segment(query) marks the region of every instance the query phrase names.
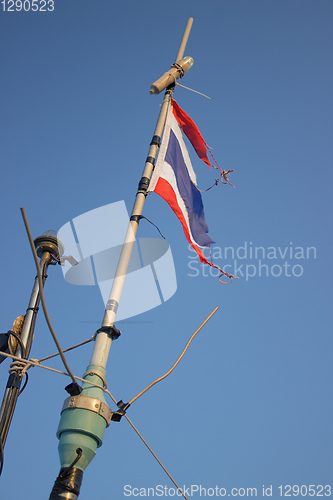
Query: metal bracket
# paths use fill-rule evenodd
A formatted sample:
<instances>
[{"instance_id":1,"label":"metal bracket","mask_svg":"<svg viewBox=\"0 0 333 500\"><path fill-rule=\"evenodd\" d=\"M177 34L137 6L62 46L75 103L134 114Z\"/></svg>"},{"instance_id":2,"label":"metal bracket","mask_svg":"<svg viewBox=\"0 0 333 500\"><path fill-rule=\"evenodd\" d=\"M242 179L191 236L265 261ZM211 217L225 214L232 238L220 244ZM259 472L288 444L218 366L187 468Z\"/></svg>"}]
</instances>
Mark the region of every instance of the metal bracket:
<instances>
[{"instance_id":1,"label":"metal bracket","mask_svg":"<svg viewBox=\"0 0 333 500\"><path fill-rule=\"evenodd\" d=\"M83 409L95 412L105 419L107 423L107 427L109 426L112 418L113 413L110 409L106 403L100 401L99 399L87 396L78 395L70 397L65 400L62 408L61 413L68 409Z\"/></svg>"},{"instance_id":2,"label":"metal bracket","mask_svg":"<svg viewBox=\"0 0 333 500\"><path fill-rule=\"evenodd\" d=\"M96 370L87 370L83 375L82 377L84 380L87 375L93 376L95 375L97 376L102 380L103 384L103 388L107 389L107 383L105 378L103 374L100 372Z\"/></svg>"},{"instance_id":3,"label":"metal bracket","mask_svg":"<svg viewBox=\"0 0 333 500\"><path fill-rule=\"evenodd\" d=\"M105 326L98 329L95 333L94 340L95 340L98 333L106 333L112 340L116 340L121 334L121 333L114 325L112 326ZM107 306L107 310L109 309Z\"/></svg>"},{"instance_id":4,"label":"metal bracket","mask_svg":"<svg viewBox=\"0 0 333 500\"><path fill-rule=\"evenodd\" d=\"M124 415L126 414L126 410L129 408L130 404L126 403L122 403L124 402L121 400L117 403L119 410L115 412L113 412L111 419L112 421L119 422Z\"/></svg>"},{"instance_id":5,"label":"metal bracket","mask_svg":"<svg viewBox=\"0 0 333 500\"><path fill-rule=\"evenodd\" d=\"M74 266L78 264L78 263L74 257L70 255L71 256L63 256L59 258L59 262L58 263L63 266L65 265L65 261L68 261L71 266Z\"/></svg>"}]
</instances>

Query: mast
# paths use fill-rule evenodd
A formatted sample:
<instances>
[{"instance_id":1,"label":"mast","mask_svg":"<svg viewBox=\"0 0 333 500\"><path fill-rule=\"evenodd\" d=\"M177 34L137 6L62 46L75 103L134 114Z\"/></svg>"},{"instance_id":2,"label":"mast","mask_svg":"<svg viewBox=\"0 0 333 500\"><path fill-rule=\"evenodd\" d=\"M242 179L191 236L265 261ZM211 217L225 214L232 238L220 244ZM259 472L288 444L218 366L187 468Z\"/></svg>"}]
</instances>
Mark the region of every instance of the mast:
<instances>
[{"instance_id":1,"label":"mast","mask_svg":"<svg viewBox=\"0 0 333 500\"><path fill-rule=\"evenodd\" d=\"M154 167L169 105L172 98L176 78L181 77L193 64L192 58L183 58L193 19L189 18L178 50L175 63L167 73L157 81L159 85L153 93L158 93L166 88L163 101L150 146L141 179L140 179L128 227L108 301L106 306L101 328L95 333L95 343L90 362L82 378L86 381L82 385L79 392L72 384L66 388L70 395L64 402L57 434L59 441L58 447L61 466L60 472L55 482L49 500L76 500L79 495L83 472L95 455L97 448L102 445L105 430L110 424L111 420L119 421L124 412L124 406L123 402L118 402L119 412L111 412L105 401L103 389L106 385L105 378L107 362L112 341L118 338L121 333L115 328L114 323L132 251L150 180Z\"/></svg>"}]
</instances>

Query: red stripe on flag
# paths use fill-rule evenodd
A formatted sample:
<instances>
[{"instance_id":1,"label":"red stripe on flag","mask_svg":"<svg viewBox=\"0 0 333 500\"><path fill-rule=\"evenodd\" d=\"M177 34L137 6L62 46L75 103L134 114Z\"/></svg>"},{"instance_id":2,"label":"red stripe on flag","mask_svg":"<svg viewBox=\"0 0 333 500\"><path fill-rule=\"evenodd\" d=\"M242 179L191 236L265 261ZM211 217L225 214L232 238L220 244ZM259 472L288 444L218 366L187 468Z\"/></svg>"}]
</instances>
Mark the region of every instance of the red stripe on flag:
<instances>
[{"instance_id":1,"label":"red stripe on flag","mask_svg":"<svg viewBox=\"0 0 333 500\"><path fill-rule=\"evenodd\" d=\"M188 226L184 215L177 202L177 198L175 193L172 187L169 182L164 179L160 177L158 180L154 190L154 192L161 196L169 205L176 215L182 224L185 236L188 242L198 255L201 262L209 265L214 268L219 270L221 274L219 278L223 275L226 275L227 277L234 278L234 276L230 275L217 266L208 261L201 249L196 246L191 240Z\"/></svg>"},{"instance_id":2,"label":"red stripe on flag","mask_svg":"<svg viewBox=\"0 0 333 500\"><path fill-rule=\"evenodd\" d=\"M175 100L172 100L173 109L173 113L180 127L188 138L193 146L199 157L203 161L211 168L211 164L208 159L207 154L208 146L204 140L202 135L200 131L195 123L178 105Z\"/></svg>"}]
</instances>

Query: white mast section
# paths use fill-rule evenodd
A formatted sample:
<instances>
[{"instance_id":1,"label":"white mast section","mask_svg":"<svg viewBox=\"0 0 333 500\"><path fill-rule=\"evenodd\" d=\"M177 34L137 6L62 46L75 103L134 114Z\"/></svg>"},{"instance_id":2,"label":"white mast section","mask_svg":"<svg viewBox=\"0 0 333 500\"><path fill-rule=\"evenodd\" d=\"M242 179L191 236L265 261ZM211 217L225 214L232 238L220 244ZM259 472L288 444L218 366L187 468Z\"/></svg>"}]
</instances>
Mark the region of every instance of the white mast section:
<instances>
[{"instance_id":1,"label":"white mast section","mask_svg":"<svg viewBox=\"0 0 333 500\"><path fill-rule=\"evenodd\" d=\"M139 223L139 217L142 213L149 183L154 167L154 163L157 155L160 141L165 123L168 107L173 95L173 88L167 88L157 122L140 183L138 189L125 239L119 259L115 276L105 311L102 327L113 327L126 275L132 252ZM100 366L105 368L107 361L112 340L110 336L107 332L100 331L96 336L94 349L91 358L90 365ZM194 18L189 18L176 56L176 61L182 59Z\"/></svg>"}]
</instances>

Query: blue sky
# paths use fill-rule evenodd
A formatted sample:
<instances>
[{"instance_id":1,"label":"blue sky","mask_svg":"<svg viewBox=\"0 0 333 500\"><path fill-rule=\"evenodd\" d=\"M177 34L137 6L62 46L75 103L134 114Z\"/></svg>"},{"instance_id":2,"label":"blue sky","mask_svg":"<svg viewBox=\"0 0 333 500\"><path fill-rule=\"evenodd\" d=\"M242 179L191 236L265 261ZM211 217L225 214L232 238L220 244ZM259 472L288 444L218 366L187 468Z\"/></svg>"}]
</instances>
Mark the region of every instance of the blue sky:
<instances>
[{"instance_id":1,"label":"blue sky","mask_svg":"<svg viewBox=\"0 0 333 500\"><path fill-rule=\"evenodd\" d=\"M163 97L149 95L150 85L173 64L187 19L192 15L194 22L185 54L194 57L194 65L181 83L210 96L212 100L178 87L174 99L195 120L222 168L235 170L229 178L236 188L219 185L203 195L206 217L217 254L232 246L228 259L216 259L216 264L238 266L239 279L227 287L205 273L189 252L181 226L166 203L155 194L147 198L143 214L157 224L171 246L177 277L177 293L160 307L116 324L123 334L112 346L107 371L108 386L116 399L128 400L171 367L192 333L217 305L221 308L196 338L175 372L132 405L128 414L179 485L213 488L256 488L260 498L263 486L272 486L273 498L280 498L279 485L332 485L332 242L331 229L332 199L332 3L326 0L262 1L119 1L55 0L53 12L4 12L0 5L1 83L1 262L2 308L1 331L9 330L15 317L25 313L36 272L19 210L24 205L34 238L50 228L56 230L75 217L106 204L124 200L130 212ZM47 498L59 470L56 433L68 379L36 368L30 370L29 383L19 399L6 444L1 490L5 499L15 499L24 492L25 498ZM103 445L84 474L80 500L124 498L124 487L153 488L159 485L173 486L125 420L106 429ZM45 290L49 313L63 349L92 336L102 321L104 307L98 288L66 284L59 267L51 267ZM36 359L56 351L40 311L31 356ZM66 355L74 374L82 376L90 359L91 344ZM201 190L213 184L215 175L189 150ZM160 237L153 226L144 221L140 222L139 237ZM2 385L4 391L10 361L0 365ZM255 258L254 247L264 247L265 259ZM61 369L59 359L48 364Z\"/></svg>"}]
</instances>

